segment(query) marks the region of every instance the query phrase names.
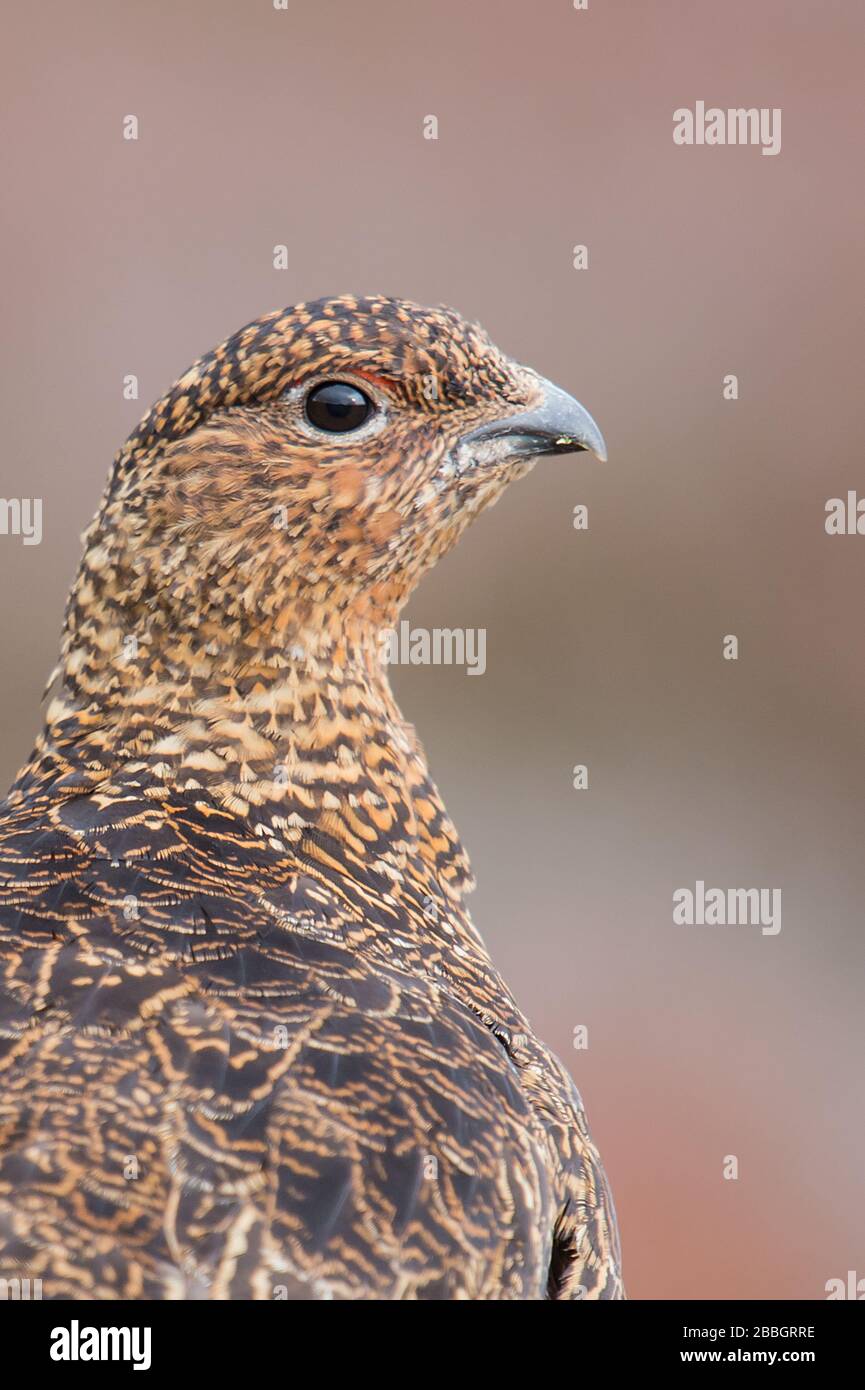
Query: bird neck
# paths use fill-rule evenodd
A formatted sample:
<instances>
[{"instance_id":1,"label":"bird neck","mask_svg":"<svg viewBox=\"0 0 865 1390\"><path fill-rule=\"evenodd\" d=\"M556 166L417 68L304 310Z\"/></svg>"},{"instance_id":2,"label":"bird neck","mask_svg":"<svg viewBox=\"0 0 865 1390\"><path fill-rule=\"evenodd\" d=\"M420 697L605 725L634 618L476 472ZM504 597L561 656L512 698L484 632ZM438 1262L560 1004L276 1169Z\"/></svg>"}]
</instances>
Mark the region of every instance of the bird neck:
<instances>
[{"instance_id":1,"label":"bird neck","mask_svg":"<svg viewBox=\"0 0 865 1390\"><path fill-rule=\"evenodd\" d=\"M289 646L274 646L272 633L247 633L241 645L199 628L194 644L184 638L156 640L153 633L123 644L100 627L68 633L43 729L31 759L19 775L9 796L13 803L46 794L55 800L96 790L102 795L142 789L150 799L175 793L204 794L274 842L288 848L311 829L396 875L411 867L414 878L435 897L458 897L472 885L469 864L430 775L421 745L396 705L382 658L379 627L366 619L347 623L336 633L325 625L292 625Z\"/></svg>"}]
</instances>

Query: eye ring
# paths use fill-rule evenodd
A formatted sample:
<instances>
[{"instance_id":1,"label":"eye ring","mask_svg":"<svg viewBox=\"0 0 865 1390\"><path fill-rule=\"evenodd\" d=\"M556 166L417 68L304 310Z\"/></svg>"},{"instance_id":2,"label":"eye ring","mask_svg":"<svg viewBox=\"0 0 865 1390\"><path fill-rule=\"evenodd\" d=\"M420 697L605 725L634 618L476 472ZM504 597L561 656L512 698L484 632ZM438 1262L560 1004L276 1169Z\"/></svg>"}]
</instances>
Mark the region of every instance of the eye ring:
<instances>
[{"instance_id":1,"label":"eye ring","mask_svg":"<svg viewBox=\"0 0 865 1390\"><path fill-rule=\"evenodd\" d=\"M328 433L346 433L356 430L368 421L374 410L373 400L357 386L345 381L334 380L319 383L310 390L305 399L304 410L306 421L316 429Z\"/></svg>"}]
</instances>

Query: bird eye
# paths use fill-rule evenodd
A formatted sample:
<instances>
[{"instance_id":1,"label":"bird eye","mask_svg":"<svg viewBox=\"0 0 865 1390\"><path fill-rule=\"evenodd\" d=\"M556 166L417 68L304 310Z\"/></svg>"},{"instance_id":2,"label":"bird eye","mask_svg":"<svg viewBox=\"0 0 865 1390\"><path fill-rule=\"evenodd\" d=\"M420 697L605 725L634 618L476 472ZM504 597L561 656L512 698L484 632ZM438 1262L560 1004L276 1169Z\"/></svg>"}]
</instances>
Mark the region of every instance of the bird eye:
<instances>
[{"instance_id":1,"label":"bird eye","mask_svg":"<svg viewBox=\"0 0 865 1390\"><path fill-rule=\"evenodd\" d=\"M353 385L343 382L326 382L312 389L306 399L306 416L310 423L320 430L331 432L345 432L357 429L369 418L373 408L372 402L365 393Z\"/></svg>"}]
</instances>

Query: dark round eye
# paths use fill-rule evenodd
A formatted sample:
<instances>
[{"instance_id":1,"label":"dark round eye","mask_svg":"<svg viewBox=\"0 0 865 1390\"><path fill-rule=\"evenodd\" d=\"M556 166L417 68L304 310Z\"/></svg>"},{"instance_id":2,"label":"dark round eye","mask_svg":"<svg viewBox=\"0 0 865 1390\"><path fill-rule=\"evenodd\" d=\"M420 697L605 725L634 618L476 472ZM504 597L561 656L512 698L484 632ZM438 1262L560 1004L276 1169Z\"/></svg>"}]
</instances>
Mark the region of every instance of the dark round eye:
<instances>
[{"instance_id":1,"label":"dark round eye","mask_svg":"<svg viewBox=\"0 0 865 1390\"><path fill-rule=\"evenodd\" d=\"M334 432L346 432L359 428L369 417L373 408L372 401L356 386L344 382L327 382L315 387L306 398L306 417L319 430Z\"/></svg>"}]
</instances>

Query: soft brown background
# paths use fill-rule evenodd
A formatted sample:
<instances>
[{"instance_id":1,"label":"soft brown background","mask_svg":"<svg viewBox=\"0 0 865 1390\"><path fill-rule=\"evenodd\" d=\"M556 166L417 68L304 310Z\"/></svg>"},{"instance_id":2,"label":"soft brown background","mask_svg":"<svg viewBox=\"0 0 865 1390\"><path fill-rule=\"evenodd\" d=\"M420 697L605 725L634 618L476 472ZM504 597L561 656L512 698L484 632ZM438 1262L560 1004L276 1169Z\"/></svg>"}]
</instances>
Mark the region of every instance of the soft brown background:
<instances>
[{"instance_id":1,"label":"soft brown background","mask_svg":"<svg viewBox=\"0 0 865 1390\"><path fill-rule=\"evenodd\" d=\"M53 662L63 599L112 454L149 403L195 356L262 311L326 292L378 290L454 307L481 320L502 346L578 395L603 424L612 457L547 461L511 492L424 585L409 610L415 623L487 627L488 672L481 680L445 668L396 671L396 685L472 855L480 883L473 909L492 951L539 1030L573 1067L616 1191L631 1296L821 1298L827 1278L865 1272L863 1069L862 590L865 539L824 535L825 499L865 485L862 468L863 9L860 0L741 0L572 5L501 0L300 4L190 0L130 6L52 1L10 10L0 91L4 120L3 496L43 496L45 539L37 549L0 537L3 775L8 781L36 733L41 685ZM783 932L673 926L671 893L700 877L712 885L781 887ZM783 108L782 152L673 146L672 111L695 103ZM573 763L589 763L590 791L571 790ZM739 634L739 663L721 661L723 634ZM141 400L122 401L122 376L139 374ZM574 503L589 504L589 533L571 529ZM590 270L571 269L574 243L589 244ZM138 144L120 138L126 113L141 119ZM741 400L723 401L721 379L738 373ZM739 1155L740 1181L722 1180L723 1155ZM276 242L289 245L290 270L271 268ZM422 139L422 118L439 116L439 142ZM570 1045L578 1023L589 1027L588 1053Z\"/></svg>"}]
</instances>

